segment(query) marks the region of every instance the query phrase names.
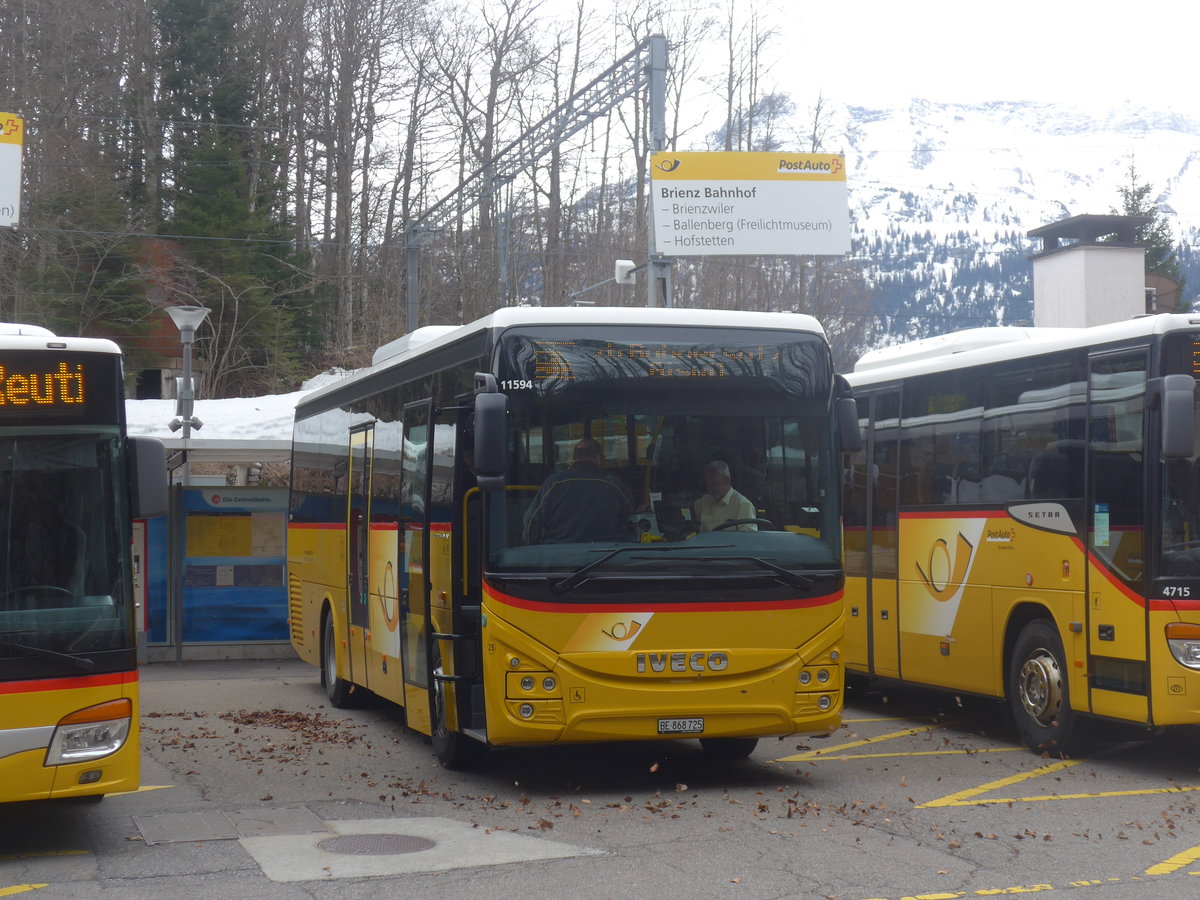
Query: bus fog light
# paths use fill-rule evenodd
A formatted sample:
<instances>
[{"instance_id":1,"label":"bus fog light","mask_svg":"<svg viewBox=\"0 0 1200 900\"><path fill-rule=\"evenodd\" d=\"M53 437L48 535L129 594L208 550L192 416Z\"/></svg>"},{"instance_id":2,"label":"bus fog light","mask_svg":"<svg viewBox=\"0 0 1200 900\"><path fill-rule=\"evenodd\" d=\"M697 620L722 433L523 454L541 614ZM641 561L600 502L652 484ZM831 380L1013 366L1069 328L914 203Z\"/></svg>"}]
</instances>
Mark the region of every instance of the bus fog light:
<instances>
[{"instance_id":1,"label":"bus fog light","mask_svg":"<svg viewBox=\"0 0 1200 900\"><path fill-rule=\"evenodd\" d=\"M818 699L817 704L819 709L823 711L829 710L832 705L832 699L827 695L821 695Z\"/></svg>"},{"instance_id":2,"label":"bus fog light","mask_svg":"<svg viewBox=\"0 0 1200 900\"><path fill-rule=\"evenodd\" d=\"M98 782L102 776L102 770L89 770L80 774L77 780L77 783L82 785L87 784L92 784Z\"/></svg>"},{"instance_id":3,"label":"bus fog light","mask_svg":"<svg viewBox=\"0 0 1200 900\"><path fill-rule=\"evenodd\" d=\"M824 684L828 683L830 679L830 675L829 671L825 669L820 669L817 674L817 679L819 683Z\"/></svg>"},{"instance_id":4,"label":"bus fog light","mask_svg":"<svg viewBox=\"0 0 1200 900\"><path fill-rule=\"evenodd\" d=\"M530 676L524 676L520 682L521 689L525 691L531 691L534 686L534 679Z\"/></svg>"},{"instance_id":5,"label":"bus fog light","mask_svg":"<svg viewBox=\"0 0 1200 900\"><path fill-rule=\"evenodd\" d=\"M804 685L808 685L811 681L811 673L807 670L802 670L799 675L799 680L800 684Z\"/></svg>"},{"instance_id":6,"label":"bus fog light","mask_svg":"<svg viewBox=\"0 0 1200 900\"><path fill-rule=\"evenodd\" d=\"M518 712L521 717L527 719L532 717L534 713L534 707L530 704L527 703L519 705Z\"/></svg>"},{"instance_id":7,"label":"bus fog light","mask_svg":"<svg viewBox=\"0 0 1200 900\"><path fill-rule=\"evenodd\" d=\"M547 692L552 692L556 690L557 686L556 678L551 677L547 677L543 679L542 686L543 690Z\"/></svg>"}]
</instances>

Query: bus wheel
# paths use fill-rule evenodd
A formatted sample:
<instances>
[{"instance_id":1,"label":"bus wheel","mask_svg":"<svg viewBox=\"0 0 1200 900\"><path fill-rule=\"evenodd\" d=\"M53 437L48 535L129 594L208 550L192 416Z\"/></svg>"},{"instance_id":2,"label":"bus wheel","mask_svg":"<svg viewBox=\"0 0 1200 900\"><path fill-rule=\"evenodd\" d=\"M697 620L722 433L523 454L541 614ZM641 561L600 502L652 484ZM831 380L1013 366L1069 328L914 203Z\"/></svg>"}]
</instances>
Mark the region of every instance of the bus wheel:
<instances>
[{"instance_id":1,"label":"bus wheel","mask_svg":"<svg viewBox=\"0 0 1200 900\"><path fill-rule=\"evenodd\" d=\"M700 743L704 751L711 759L719 761L734 761L748 758L755 749L758 743L758 738L701 738Z\"/></svg>"},{"instance_id":2,"label":"bus wheel","mask_svg":"<svg viewBox=\"0 0 1200 900\"><path fill-rule=\"evenodd\" d=\"M451 731L447 725L445 683L436 677L444 674L440 653L435 651L433 672L434 710L431 739L434 752L440 764L446 769L463 771L477 768L482 762L487 750L485 745L457 731Z\"/></svg>"},{"instance_id":3,"label":"bus wheel","mask_svg":"<svg viewBox=\"0 0 1200 900\"><path fill-rule=\"evenodd\" d=\"M337 659L335 633L331 613L325 617L323 630L321 664L321 683L330 704L336 708L348 708L352 705L351 696L353 685L337 676Z\"/></svg>"},{"instance_id":4,"label":"bus wheel","mask_svg":"<svg viewBox=\"0 0 1200 900\"><path fill-rule=\"evenodd\" d=\"M1015 643L1008 679L1008 695L1016 726L1024 742L1034 751L1060 757L1074 753L1084 739L1084 725L1079 715L1070 708L1064 653L1060 637L1052 622L1045 620L1035 620L1024 627Z\"/></svg>"}]
</instances>

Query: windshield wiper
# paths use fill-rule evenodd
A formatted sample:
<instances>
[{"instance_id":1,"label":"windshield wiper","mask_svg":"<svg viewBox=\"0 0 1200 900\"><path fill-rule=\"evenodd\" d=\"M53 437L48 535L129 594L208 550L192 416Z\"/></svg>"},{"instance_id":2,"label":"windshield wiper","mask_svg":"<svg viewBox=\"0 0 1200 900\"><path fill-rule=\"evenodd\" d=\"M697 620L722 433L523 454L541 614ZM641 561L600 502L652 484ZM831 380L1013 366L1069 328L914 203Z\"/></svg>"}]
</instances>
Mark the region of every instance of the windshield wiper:
<instances>
[{"instance_id":1,"label":"windshield wiper","mask_svg":"<svg viewBox=\"0 0 1200 900\"><path fill-rule=\"evenodd\" d=\"M686 551L698 549L696 547L639 545L615 548L594 561L585 565L569 576L557 582L550 581L550 588L552 593L559 594L566 593L589 579L592 570L618 555L625 553L647 552L652 553L660 553ZM735 545L704 545L703 550L718 549L726 549Z\"/></svg>"},{"instance_id":2,"label":"windshield wiper","mask_svg":"<svg viewBox=\"0 0 1200 900\"><path fill-rule=\"evenodd\" d=\"M722 560L728 559L733 560L750 561L772 571L787 585L806 590L812 588L815 583L814 579L802 574L787 569L762 558L751 556L742 556L738 557L721 557Z\"/></svg>"},{"instance_id":3,"label":"windshield wiper","mask_svg":"<svg viewBox=\"0 0 1200 900\"><path fill-rule=\"evenodd\" d=\"M22 644L18 642L6 640L0 640L0 647L27 652L31 654L53 660L67 662L79 669L87 671L93 670L96 664L91 658L79 657L39 647ZM8 632L12 633L22 633L20 632Z\"/></svg>"}]
</instances>

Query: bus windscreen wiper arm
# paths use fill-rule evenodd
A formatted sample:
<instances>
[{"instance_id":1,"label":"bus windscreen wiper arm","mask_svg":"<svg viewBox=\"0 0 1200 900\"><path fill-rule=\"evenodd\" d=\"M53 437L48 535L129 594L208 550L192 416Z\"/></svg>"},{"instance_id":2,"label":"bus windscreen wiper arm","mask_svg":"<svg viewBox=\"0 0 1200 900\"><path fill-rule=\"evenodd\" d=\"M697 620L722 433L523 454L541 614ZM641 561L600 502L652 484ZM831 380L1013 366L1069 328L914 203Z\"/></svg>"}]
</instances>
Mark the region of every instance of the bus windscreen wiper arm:
<instances>
[{"instance_id":1,"label":"bus windscreen wiper arm","mask_svg":"<svg viewBox=\"0 0 1200 900\"><path fill-rule=\"evenodd\" d=\"M23 651L39 656L54 660L67 662L77 668L89 671L95 669L95 662L88 658L74 656L56 651L6 640L0 640L0 647Z\"/></svg>"},{"instance_id":2,"label":"bus windscreen wiper arm","mask_svg":"<svg viewBox=\"0 0 1200 900\"><path fill-rule=\"evenodd\" d=\"M806 590L812 588L815 583L813 579L800 573L781 567L762 558L750 556L742 557L725 557L721 559L729 559L750 561L776 573L782 581L790 586Z\"/></svg>"},{"instance_id":3,"label":"bus windscreen wiper arm","mask_svg":"<svg viewBox=\"0 0 1200 900\"><path fill-rule=\"evenodd\" d=\"M615 548L591 563L587 564L569 576L557 582L550 582L550 590L556 594L566 593L589 579L592 570L612 558L620 554L639 552L661 553L687 551L698 549L694 547L640 545L635 546ZM713 546L704 546L704 550L719 549L726 549L734 545L717 545Z\"/></svg>"}]
</instances>

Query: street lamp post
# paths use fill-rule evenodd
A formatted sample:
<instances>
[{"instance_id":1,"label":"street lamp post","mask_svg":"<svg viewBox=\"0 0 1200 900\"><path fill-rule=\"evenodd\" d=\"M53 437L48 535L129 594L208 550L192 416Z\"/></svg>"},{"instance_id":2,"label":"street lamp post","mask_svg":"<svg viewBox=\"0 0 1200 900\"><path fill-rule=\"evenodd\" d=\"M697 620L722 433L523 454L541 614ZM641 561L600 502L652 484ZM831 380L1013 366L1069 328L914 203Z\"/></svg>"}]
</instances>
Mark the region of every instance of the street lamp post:
<instances>
[{"instance_id":1,"label":"street lamp post","mask_svg":"<svg viewBox=\"0 0 1200 900\"><path fill-rule=\"evenodd\" d=\"M181 476L183 485L190 484L190 464L188 460L189 441L192 428L200 429L203 423L192 414L195 396L192 374L192 349L197 328L212 310L206 307L185 305L166 308L168 313L179 331L183 350L183 374L177 394L176 417L168 425L173 432L182 428L183 459Z\"/></svg>"}]
</instances>

